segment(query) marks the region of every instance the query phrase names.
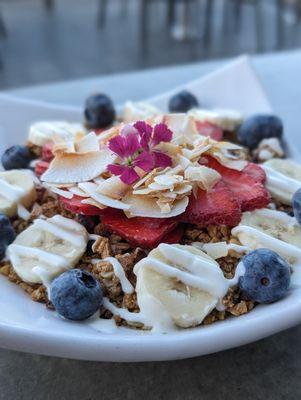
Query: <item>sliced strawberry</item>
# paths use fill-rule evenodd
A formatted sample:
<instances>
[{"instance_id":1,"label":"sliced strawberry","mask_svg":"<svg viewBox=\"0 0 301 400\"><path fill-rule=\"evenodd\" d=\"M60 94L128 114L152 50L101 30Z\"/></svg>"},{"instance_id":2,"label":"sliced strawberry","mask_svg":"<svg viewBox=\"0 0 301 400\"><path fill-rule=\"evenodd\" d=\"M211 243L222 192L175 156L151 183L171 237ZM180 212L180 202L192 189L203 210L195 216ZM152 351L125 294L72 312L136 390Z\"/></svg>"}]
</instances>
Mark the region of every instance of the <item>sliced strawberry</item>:
<instances>
[{"instance_id":1,"label":"sliced strawberry","mask_svg":"<svg viewBox=\"0 0 301 400\"><path fill-rule=\"evenodd\" d=\"M133 245L148 248L155 248L162 238L163 238L177 226L177 222L169 219L147 218L143 218L137 217L129 219L125 216L123 212L118 212L109 210L101 218L104 224L109 231L118 235L125 239ZM169 240L178 240L178 236L172 236Z\"/></svg>"},{"instance_id":2,"label":"sliced strawberry","mask_svg":"<svg viewBox=\"0 0 301 400\"><path fill-rule=\"evenodd\" d=\"M266 179L266 174L263 168L256 164L252 163L248 163L248 165L242 171L248 174L254 179L258 182L263 183L265 183Z\"/></svg>"},{"instance_id":3,"label":"sliced strawberry","mask_svg":"<svg viewBox=\"0 0 301 400\"><path fill-rule=\"evenodd\" d=\"M222 180L232 192L241 205L242 211L251 211L257 208L262 208L267 206L270 201L270 196L264 186L261 182L262 178L261 171L253 166L252 165L247 167L247 171L238 171L225 167L219 163L212 157L206 157L207 161L206 166L214 169L220 173L222 177Z\"/></svg>"},{"instance_id":4,"label":"sliced strawberry","mask_svg":"<svg viewBox=\"0 0 301 400\"><path fill-rule=\"evenodd\" d=\"M184 228L183 226L179 226L172 231L164 236L160 241L160 243L174 244L178 244L181 240L184 233Z\"/></svg>"},{"instance_id":5,"label":"sliced strawberry","mask_svg":"<svg viewBox=\"0 0 301 400\"><path fill-rule=\"evenodd\" d=\"M44 174L43 173L49 168L50 163L45 161L39 160L35 165L35 173L37 177L42 177L40 176Z\"/></svg>"},{"instance_id":6,"label":"sliced strawberry","mask_svg":"<svg viewBox=\"0 0 301 400\"><path fill-rule=\"evenodd\" d=\"M78 196L74 195L72 199L68 199L64 197L60 196L59 198L60 202L65 209L75 214L88 215L86 216L102 215L104 211L94 206L87 204L83 204L81 201L85 198Z\"/></svg>"},{"instance_id":7,"label":"sliced strawberry","mask_svg":"<svg viewBox=\"0 0 301 400\"><path fill-rule=\"evenodd\" d=\"M216 125L209 122L203 121L196 121L196 126L198 133L204 136L208 136L213 139L219 141L223 139L223 130L219 127Z\"/></svg>"},{"instance_id":8,"label":"sliced strawberry","mask_svg":"<svg viewBox=\"0 0 301 400\"><path fill-rule=\"evenodd\" d=\"M211 224L214 225L220 225L235 226L240 222L241 216L241 208L238 201L233 194L221 180L211 189L207 192L203 190L199 189L197 197L192 194L187 208L181 219L184 222L206 226Z\"/></svg>"},{"instance_id":9,"label":"sliced strawberry","mask_svg":"<svg viewBox=\"0 0 301 400\"><path fill-rule=\"evenodd\" d=\"M53 143L49 142L50 143L46 143L42 148L42 160L48 162L52 161L52 160L54 157L52 150L53 150Z\"/></svg>"}]
</instances>

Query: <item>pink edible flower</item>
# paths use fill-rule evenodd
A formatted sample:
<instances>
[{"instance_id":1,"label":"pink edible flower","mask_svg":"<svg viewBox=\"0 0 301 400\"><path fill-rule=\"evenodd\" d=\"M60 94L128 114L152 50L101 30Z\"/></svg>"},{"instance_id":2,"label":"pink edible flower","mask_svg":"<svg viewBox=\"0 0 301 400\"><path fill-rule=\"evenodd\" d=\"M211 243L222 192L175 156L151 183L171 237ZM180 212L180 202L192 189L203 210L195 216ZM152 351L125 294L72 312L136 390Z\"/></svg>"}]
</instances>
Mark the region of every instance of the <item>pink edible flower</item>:
<instances>
[{"instance_id":1,"label":"pink edible flower","mask_svg":"<svg viewBox=\"0 0 301 400\"><path fill-rule=\"evenodd\" d=\"M124 126L119 135L112 138L109 142L108 146L110 150L120 157L121 163L119 164L109 164L107 168L109 172L120 177L121 181L129 185L132 184L140 178L134 167L138 167L144 171L148 172L157 167L165 168L171 165L172 161L170 157L156 149L157 145L162 142L169 142L172 138L172 133L168 127L162 123L155 125L154 129L143 121L137 121L134 126L128 125Z\"/></svg>"}]
</instances>

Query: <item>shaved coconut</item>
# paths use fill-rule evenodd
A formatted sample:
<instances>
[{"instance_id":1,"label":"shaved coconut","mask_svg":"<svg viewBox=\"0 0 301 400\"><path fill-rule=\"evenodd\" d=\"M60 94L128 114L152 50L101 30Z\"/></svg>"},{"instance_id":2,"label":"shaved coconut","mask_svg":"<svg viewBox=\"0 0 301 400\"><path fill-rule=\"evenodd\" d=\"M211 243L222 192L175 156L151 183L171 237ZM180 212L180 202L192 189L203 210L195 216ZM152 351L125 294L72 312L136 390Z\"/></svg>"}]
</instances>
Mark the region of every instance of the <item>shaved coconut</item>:
<instances>
[{"instance_id":1,"label":"shaved coconut","mask_svg":"<svg viewBox=\"0 0 301 400\"><path fill-rule=\"evenodd\" d=\"M177 161L178 159L178 164L180 165L183 170L184 170L190 165L192 165L191 161L186 157L182 155L179 155Z\"/></svg>"},{"instance_id":2,"label":"shaved coconut","mask_svg":"<svg viewBox=\"0 0 301 400\"><path fill-rule=\"evenodd\" d=\"M81 201L82 204L86 204L94 206L100 209L104 209L107 208L107 207L94 200L90 198L86 198Z\"/></svg>"},{"instance_id":3,"label":"shaved coconut","mask_svg":"<svg viewBox=\"0 0 301 400\"><path fill-rule=\"evenodd\" d=\"M69 191L75 195L79 196L80 197L86 198L90 196L85 192L76 186L71 186L73 187L69 188Z\"/></svg>"},{"instance_id":4,"label":"shaved coconut","mask_svg":"<svg viewBox=\"0 0 301 400\"><path fill-rule=\"evenodd\" d=\"M229 168L234 169L240 171L244 169L248 163L245 159L245 154L244 149L240 146L232 143L226 142L213 142L211 148L205 153L215 158L223 165Z\"/></svg>"},{"instance_id":5,"label":"shaved coconut","mask_svg":"<svg viewBox=\"0 0 301 400\"><path fill-rule=\"evenodd\" d=\"M125 214L129 217L140 217L163 218L167 218L174 217L183 213L186 209L189 201L187 196L181 199L174 202L171 211L168 213L162 213L160 208L157 203L156 199L147 197L148 198L132 195L128 195L124 200L130 207L129 211L126 211Z\"/></svg>"},{"instance_id":6,"label":"shaved coconut","mask_svg":"<svg viewBox=\"0 0 301 400\"><path fill-rule=\"evenodd\" d=\"M242 123L243 119L242 114L234 110L220 109L211 110L203 109L193 109L188 112L189 116L193 117L196 121L203 122L208 122L217 126L226 131L232 131L236 130L238 126Z\"/></svg>"},{"instance_id":7,"label":"shaved coconut","mask_svg":"<svg viewBox=\"0 0 301 400\"><path fill-rule=\"evenodd\" d=\"M53 183L75 183L88 181L94 179L102 173L106 171L107 165L115 162L116 156L107 150L103 150L99 151L94 151L81 154L82 153L74 153L57 155L51 163L49 168L41 177L42 181Z\"/></svg>"},{"instance_id":8,"label":"shaved coconut","mask_svg":"<svg viewBox=\"0 0 301 400\"><path fill-rule=\"evenodd\" d=\"M74 195L69 191L60 189L54 186L52 186L44 185L49 188L50 191L63 197L68 199L72 199Z\"/></svg>"},{"instance_id":9,"label":"shaved coconut","mask_svg":"<svg viewBox=\"0 0 301 400\"><path fill-rule=\"evenodd\" d=\"M221 179L221 175L216 171L214 169L203 166L189 166L185 171L185 178L189 180L191 182L197 182L198 186L202 189L204 190L208 190L210 189Z\"/></svg>"},{"instance_id":10,"label":"shaved coconut","mask_svg":"<svg viewBox=\"0 0 301 400\"><path fill-rule=\"evenodd\" d=\"M75 148L76 152L80 153L84 153L92 151L98 151L99 149L100 148L98 139L95 133L96 132L90 132L89 134L85 136L79 141L75 143Z\"/></svg>"},{"instance_id":11,"label":"shaved coconut","mask_svg":"<svg viewBox=\"0 0 301 400\"><path fill-rule=\"evenodd\" d=\"M109 140L115 136L119 135L119 134L121 130L125 124L123 123L120 124L115 126L114 126L111 128L102 132L101 135L98 136L98 140L101 146L105 146Z\"/></svg>"},{"instance_id":12,"label":"shaved coconut","mask_svg":"<svg viewBox=\"0 0 301 400\"><path fill-rule=\"evenodd\" d=\"M195 139L199 137L199 134L196 128L195 122L193 118L184 113L176 113L172 114L167 114L163 116L163 121L173 132L173 136L172 143L181 144L192 144Z\"/></svg>"},{"instance_id":13,"label":"shaved coconut","mask_svg":"<svg viewBox=\"0 0 301 400\"><path fill-rule=\"evenodd\" d=\"M143 102L135 102L127 101L124 106L122 119L126 123L134 122L140 120L144 120L151 117L158 115L161 115L162 113L158 108L149 103Z\"/></svg>"},{"instance_id":14,"label":"shaved coconut","mask_svg":"<svg viewBox=\"0 0 301 400\"><path fill-rule=\"evenodd\" d=\"M59 184L53 183L48 183L43 185L51 187L64 188L69 188L73 187L73 184L69 184L63 183Z\"/></svg>"},{"instance_id":15,"label":"shaved coconut","mask_svg":"<svg viewBox=\"0 0 301 400\"><path fill-rule=\"evenodd\" d=\"M97 187L97 185L91 182L87 182L83 183L79 183L79 188L86 192L88 194L89 194L92 199L98 202L103 205L117 209L128 210L130 209L130 206L127 204L118 200L113 199L107 196L101 194L96 191Z\"/></svg>"},{"instance_id":16,"label":"shaved coconut","mask_svg":"<svg viewBox=\"0 0 301 400\"><path fill-rule=\"evenodd\" d=\"M110 197L114 199L120 199L124 197L126 195L130 188L130 186L122 182L119 177L115 176L113 176L103 181L97 186L96 192Z\"/></svg>"}]
</instances>

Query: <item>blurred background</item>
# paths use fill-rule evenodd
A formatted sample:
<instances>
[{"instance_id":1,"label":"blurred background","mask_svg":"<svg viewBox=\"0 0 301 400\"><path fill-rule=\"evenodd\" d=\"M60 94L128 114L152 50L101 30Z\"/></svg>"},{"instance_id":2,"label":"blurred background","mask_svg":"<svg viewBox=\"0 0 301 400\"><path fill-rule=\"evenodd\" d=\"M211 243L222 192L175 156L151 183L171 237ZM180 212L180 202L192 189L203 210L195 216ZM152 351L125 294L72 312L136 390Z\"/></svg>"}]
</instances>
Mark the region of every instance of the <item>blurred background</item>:
<instances>
[{"instance_id":1,"label":"blurred background","mask_svg":"<svg viewBox=\"0 0 301 400\"><path fill-rule=\"evenodd\" d=\"M4 1L0 0L0 89L4 89L28 85L79 78L159 66L229 57L244 53L258 53L299 47L301 43L301 0L10 0Z\"/></svg>"}]
</instances>

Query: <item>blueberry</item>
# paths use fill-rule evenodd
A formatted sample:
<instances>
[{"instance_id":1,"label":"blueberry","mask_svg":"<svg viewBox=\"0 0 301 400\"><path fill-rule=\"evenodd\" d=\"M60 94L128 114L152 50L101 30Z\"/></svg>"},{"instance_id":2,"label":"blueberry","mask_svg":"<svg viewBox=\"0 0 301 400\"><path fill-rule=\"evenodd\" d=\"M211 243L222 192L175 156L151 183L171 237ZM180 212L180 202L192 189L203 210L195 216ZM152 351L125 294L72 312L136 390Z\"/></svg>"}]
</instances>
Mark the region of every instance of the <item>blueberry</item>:
<instances>
[{"instance_id":1,"label":"blueberry","mask_svg":"<svg viewBox=\"0 0 301 400\"><path fill-rule=\"evenodd\" d=\"M95 129L109 127L107 126L111 125L115 118L115 109L112 101L107 95L103 94L97 94L95 95L91 95L86 101L84 113L85 115L86 122L89 128Z\"/></svg>"},{"instance_id":2,"label":"blueberry","mask_svg":"<svg viewBox=\"0 0 301 400\"><path fill-rule=\"evenodd\" d=\"M7 246L13 242L15 238L15 232L13 227L9 219L6 215L2 214L0 214L0 261L4 258Z\"/></svg>"},{"instance_id":3,"label":"blueberry","mask_svg":"<svg viewBox=\"0 0 301 400\"><path fill-rule=\"evenodd\" d=\"M288 290L290 283L290 265L276 253L268 249L261 248L251 252L241 259L246 270L244 276L239 278L239 287L246 296L248 298L259 303L270 303L278 300L284 297Z\"/></svg>"},{"instance_id":4,"label":"blueberry","mask_svg":"<svg viewBox=\"0 0 301 400\"><path fill-rule=\"evenodd\" d=\"M237 136L239 142L243 145L251 149L255 149L257 147L261 140L269 138L276 138L281 139L283 132L283 125L281 119L276 116L272 115L256 115L247 119L246 119L240 127Z\"/></svg>"},{"instance_id":5,"label":"blueberry","mask_svg":"<svg viewBox=\"0 0 301 400\"><path fill-rule=\"evenodd\" d=\"M199 106L198 100L197 99L193 94L186 90L184 90L171 97L169 103L169 111L171 112L180 113L189 111L191 109Z\"/></svg>"},{"instance_id":6,"label":"blueberry","mask_svg":"<svg viewBox=\"0 0 301 400\"><path fill-rule=\"evenodd\" d=\"M53 281L50 288L50 297L52 303L59 315L70 320L80 321L88 318L96 312L102 303L103 296L101 287L98 281L90 273L77 269L72 269L62 274L55 279Z\"/></svg>"},{"instance_id":7,"label":"blueberry","mask_svg":"<svg viewBox=\"0 0 301 400\"><path fill-rule=\"evenodd\" d=\"M3 154L1 160L4 169L7 170L17 169L28 168L30 161L32 161L34 157L34 156L26 146L15 145L7 149Z\"/></svg>"},{"instance_id":8,"label":"blueberry","mask_svg":"<svg viewBox=\"0 0 301 400\"><path fill-rule=\"evenodd\" d=\"M295 192L293 196L292 201L293 212L295 217L299 224L301 224L301 188Z\"/></svg>"}]
</instances>

